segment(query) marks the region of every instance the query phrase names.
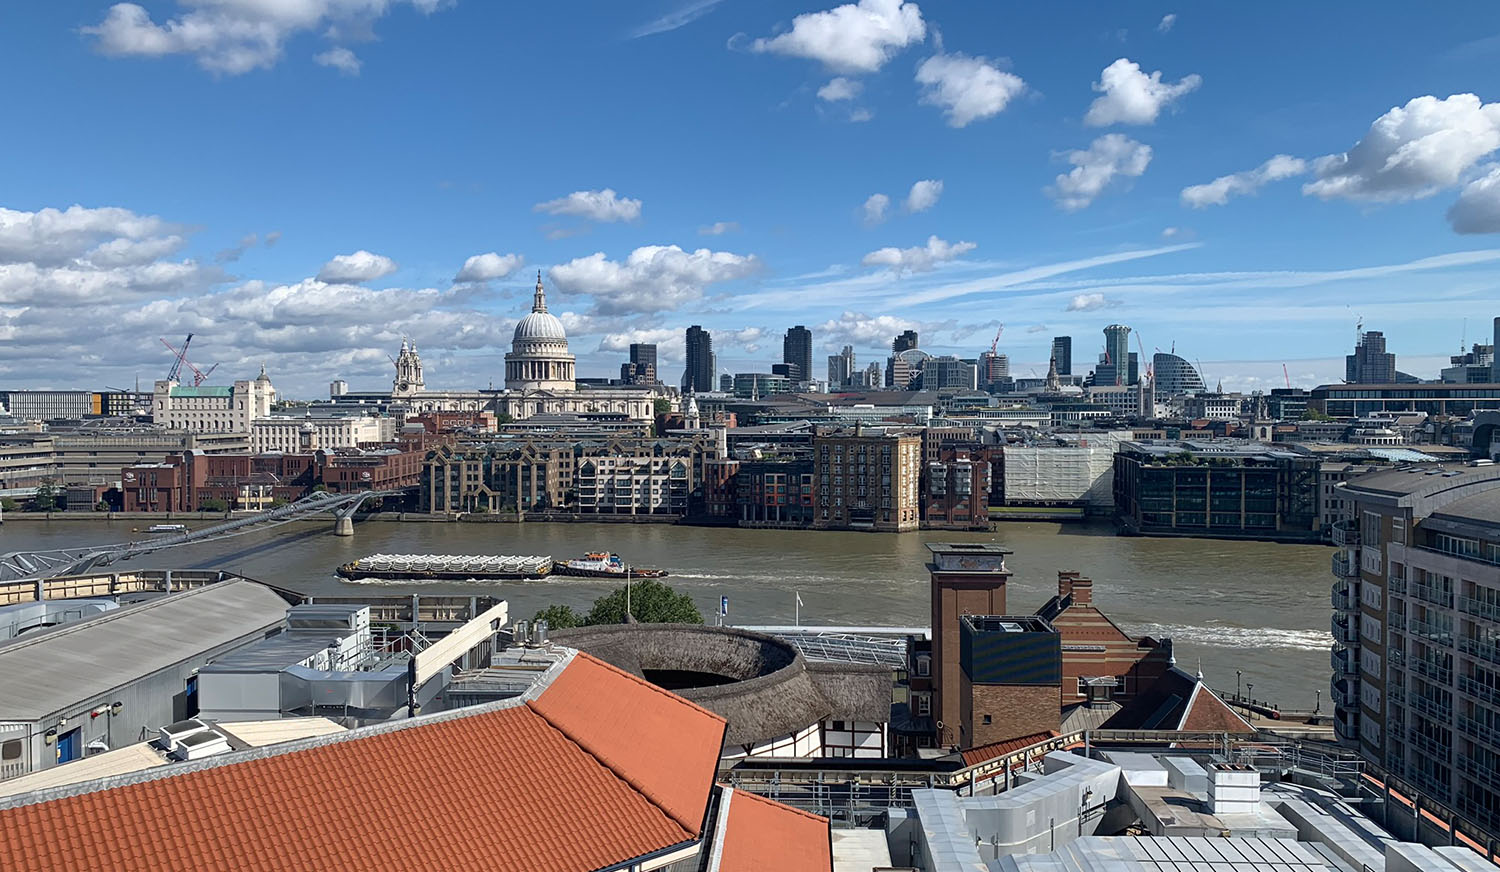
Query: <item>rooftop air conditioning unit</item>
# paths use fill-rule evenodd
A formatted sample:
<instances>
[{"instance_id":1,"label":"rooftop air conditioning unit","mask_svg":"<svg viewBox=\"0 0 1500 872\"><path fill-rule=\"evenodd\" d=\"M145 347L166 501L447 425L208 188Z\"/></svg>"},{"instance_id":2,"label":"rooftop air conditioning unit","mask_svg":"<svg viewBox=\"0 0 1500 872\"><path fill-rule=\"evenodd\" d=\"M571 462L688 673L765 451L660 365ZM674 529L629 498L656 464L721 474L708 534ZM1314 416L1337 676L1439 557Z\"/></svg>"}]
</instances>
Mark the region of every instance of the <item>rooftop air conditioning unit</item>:
<instances>
[{"instance_id":1,"label":"rooftop air conditioning unit","mask_svg":"<svg viewBox=\"0 0 1500 872\"><path fill-rule=\"evenodd\" d=\"M225 753L232 749L225 736L211 729L205 729L182 738L170 755L175 759L181 761L194 760Z\"/></svg>"},{"instance_id":2,"label":"rooftop air conditioning unit","mask_svg":"<svg viewBox=\"0 0 1500 872\"><path fill-rule=\"evenodd\" d=\"M184 739L193 735L209 730L209 726L204 722L195 718L191 718L161 727L156 744L163 751L170 754L176 752Z\"/></svg>"}]
</instances>

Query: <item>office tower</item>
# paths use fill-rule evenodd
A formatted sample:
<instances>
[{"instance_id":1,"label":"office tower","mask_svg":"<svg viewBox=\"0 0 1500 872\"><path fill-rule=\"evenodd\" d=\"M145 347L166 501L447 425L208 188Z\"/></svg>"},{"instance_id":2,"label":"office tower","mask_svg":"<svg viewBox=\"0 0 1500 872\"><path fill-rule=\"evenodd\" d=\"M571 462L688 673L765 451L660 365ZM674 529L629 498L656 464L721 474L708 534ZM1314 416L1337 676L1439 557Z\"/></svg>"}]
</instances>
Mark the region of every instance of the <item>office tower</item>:
<instances>
[{"instance_id":1,"label":"office tower","mask_svg":"<svg viewBox=\"0 0 1500 872\"><path fill-rule=\"evenodd\" d=\"M898 354L903 351L910 350L918 348L918 333L914 330L906 330L895 338L892 344L892 350L893 354Z\"/></svg>"},{"instance_id":2,"label":"office tower","mask_svg":"<svg viewBox=\"0 0 1500 872\"><path fill-rule=\"evenodd\" d=\"M728 373L724 373L719 376L719 390L725 393L729 393L733 391L734 381L734 376Z\"/></svg>"},{"instance_id":3,"label":"office tower","mask_svg":"<svg viewBox=\"0 0 1500 872\"><path fill-rule=\"evenodd\" d=\"M1500 317L1496 317L1493 322L1493 332L1491 338L1492 354L1494 349L1500 346ZM1492 373L1490 381L1493 383L1500 383L1500 354L1496 354L1492 366Z\"/></svg>"},{"instance_id":4,"label":"office tower","mask_svg":"<svg viewBox=\"0 0 1500 872\"><path fill-rule=\"evenodd\" d=\"M786 330L783 342L783 362L797 367L793 381L808 381L812 379L812 333L804 326L798 325Z\"/></svg>"},{"instance_id":5,"label":"office tower","mask_svg":"<svg viewBox=\"0 0 1500 872\"><path fill-rule=\"evenodd\" d=\"M639 372L645 374L645 383L655 383L657 376L657 346L652 343L632 343L629 347L630 362L636 366Z\"/></svg>"},{"instance_id":6,"label":"office tower","mask_svg":"<svg viewBox=\"0 0 1500 872\"><path fill-rule=\"evenodd\" d=\"M1071 375L1072 340L1071 336L1061 336L1053 338L1051 355L1056 364L1057 373L1061 376Z\"/></svg>"},{"instance_id":7,"label":"office tower","mask_svg":"<svg viewBox=\"0 0 1500 872\"><path fill-rule=\"evenodd\" d=\"M715 359L712 347L711 334L698 325L693 325L686 330L685 360L686 364L682 382L682 390L694 392L711 392L715 386Z\"/></svg>"},{"instance_id":8,"label":"office tower","mask_svg":"<svg viewBox=\"0 0 1500 872\"><path fill-rule=\"evenodd\" d=\"M979 380L982 386L995 385L1009 378L1009 363L1007 355L986 351L980 355L978 368L979 374Z\"/></svg>"},{"instance_id":9,"label":"office tower","mask_svg":"<svg viewBox=\"0 0 1500 872\"><path fill-rule=\"evenodd\" d=\"M840 354L828 356L828 381L830 390L850 385L854 378L855 372L855 357L853 347L846 344Z\"/></svg>"},{"instance_id":10,"label":"office tower","mask_svg":"<svg viewBox=\"0 0 1500 872\"><path fill-rule=\"evenodd\" d=\"M874 389L879 388L882 383L882 367L878 361L869 364L863 371L863 377L861 381L861 386Z\"/></svg>"},{"instance_id":11,"label":"office tower","mask_svg":"<svg viewBox=\"0 0 1500 872\"><path fill-rule=\"evenodd\" d=\"M1360 333L1354 353L1346 356L1346 373L1345 382L1353 384L1397 384L1396 360L1395 355L1386 351L1385 339L1381 331L1368 331Z\"/></svg>"},{"instance_id":12,"label":"office tower","mask_svg":"<svg viewBox=\"0 0 1500 872\"><path fill-rule=\"evenodd\" d=\"M1164 397L1178 397L1206 392L1206 386L1197 370L1185 359L1172 353L1156 352L1153 357L1152 369L1155 380L1155 394Z\"/></svg>"},{"instance_id":13,"label":"office tower","mask_svg":"<svg viewBox=\"0 0 1500 872\"><path fill-rule=\"evenodd\" d=\"M1122 386L1134 383L1131 372L1131 359L1133 355L1128 351L1130 328L1123 325L1115 324L1104 327L1105 341L1105 349L1096 368L1093 385L1098 386Z\"/></svg>"}]
</instances>

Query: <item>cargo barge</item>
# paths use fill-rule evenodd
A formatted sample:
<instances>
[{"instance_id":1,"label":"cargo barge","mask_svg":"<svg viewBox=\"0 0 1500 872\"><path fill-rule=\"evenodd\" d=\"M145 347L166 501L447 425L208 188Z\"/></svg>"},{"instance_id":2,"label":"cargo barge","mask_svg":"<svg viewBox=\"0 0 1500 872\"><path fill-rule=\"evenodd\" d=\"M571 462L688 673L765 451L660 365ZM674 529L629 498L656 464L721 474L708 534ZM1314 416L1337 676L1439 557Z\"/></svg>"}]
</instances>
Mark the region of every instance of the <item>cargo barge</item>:
<instances>
[{"instance_id":1,"label":"cargo barge","mask_svg":"<svg viewBox=\"0 0 1500 872\"><path fill-rule=\"evenodd\" d=\"M532 579L546 577L554 571L554 560L547 556L392 554L376 554L339 566L336 574L345 579L371 578L451 581Z\"/></svg>"}]
</instances>

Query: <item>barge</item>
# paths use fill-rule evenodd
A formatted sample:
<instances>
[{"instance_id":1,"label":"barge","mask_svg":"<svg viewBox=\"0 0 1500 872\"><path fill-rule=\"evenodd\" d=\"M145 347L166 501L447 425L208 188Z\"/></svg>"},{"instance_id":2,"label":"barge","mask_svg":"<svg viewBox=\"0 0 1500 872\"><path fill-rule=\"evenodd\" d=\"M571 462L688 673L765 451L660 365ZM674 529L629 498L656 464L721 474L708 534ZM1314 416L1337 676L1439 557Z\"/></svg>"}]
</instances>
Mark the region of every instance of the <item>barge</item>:
<instances>
[{"instance_id":1,"label":"barge","mask_svg":"<svg viewBox=\"0 0 1500 872\"><path fill-rule=\"evenodd\" d=\"M376 554L339 566L336 574L346 579L368 578L449 581L526 579L547 577L554 569L554 561L549 556L486 555Z\"/></svg>"}]
</instances>

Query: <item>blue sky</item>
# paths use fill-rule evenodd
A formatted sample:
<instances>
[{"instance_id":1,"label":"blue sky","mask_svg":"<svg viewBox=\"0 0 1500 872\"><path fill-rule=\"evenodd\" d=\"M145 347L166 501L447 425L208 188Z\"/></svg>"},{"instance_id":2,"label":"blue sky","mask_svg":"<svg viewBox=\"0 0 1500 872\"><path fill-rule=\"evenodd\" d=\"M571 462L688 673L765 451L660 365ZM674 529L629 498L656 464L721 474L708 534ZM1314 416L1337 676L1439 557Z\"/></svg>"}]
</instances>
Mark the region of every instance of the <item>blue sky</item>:
<instances>
[{"instance_id":1,"label":"blue sky","mask_svg":"<svg viewBox=\"0 0 1500 872\"><path fill-rule=\"evenodd\" d=\"M1462 340L1487 341L1500 300L1500 6L1276 4L774 2L502 3L456 0L143 0L141 5L75 2L19 4L0 15L0 51L26 86L11 89L0 182L0 376L7 385L97 386L160 377L170 361L157 339L195 332L196 360L243 378L264 361L285 393L313 397L335 376L372 389L390 378L388 357L405 334L419 341L433 386L479 386L493 380L540 268L586 375L614 375L629 340L659 340L675 381L683 327L698 322L714 332L722 370L764 369L780 357L780 332L798 322L813 328L816 360L851 342L863 363L884 358L892 334L916 325L929 351L976 356L1001 325L1015 372L1044 371L1051 336L1074 335L1076 362L1092 359L1110 322L1138 328L1146 351L1175 346L1228 388L1280 386L1284 361L1295 384L1337 380L1358 319L1386 333L1403 369L1429 377Z\"/></svg>"}]
</instances>

